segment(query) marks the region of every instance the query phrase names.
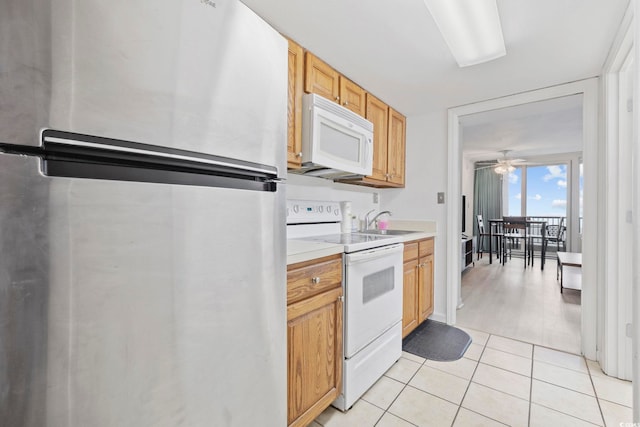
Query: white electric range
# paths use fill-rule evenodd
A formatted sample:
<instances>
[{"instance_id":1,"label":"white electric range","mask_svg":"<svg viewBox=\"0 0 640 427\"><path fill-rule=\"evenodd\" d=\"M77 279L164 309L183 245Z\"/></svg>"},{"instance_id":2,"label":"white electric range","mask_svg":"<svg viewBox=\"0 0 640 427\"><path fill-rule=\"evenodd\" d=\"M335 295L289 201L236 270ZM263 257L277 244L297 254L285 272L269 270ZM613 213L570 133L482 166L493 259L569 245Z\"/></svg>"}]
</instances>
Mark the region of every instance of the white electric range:
<instances>
[{"instance_id":1,"label":"white electric range","mask_svg":"<svg viewBox=\"0 0 640 427\"><path fill-rule=\"evenodd\" d=\"M402 324L403 245L401 237L355 233L340 233L341 212L339 202L298 200L288 200L287 205L287 239L299 239L343 245L344 329L343 333L344 353L342 395L332 404L343 411L349 409L401 356L402 336Z\"/></svg>"}]
</instances>

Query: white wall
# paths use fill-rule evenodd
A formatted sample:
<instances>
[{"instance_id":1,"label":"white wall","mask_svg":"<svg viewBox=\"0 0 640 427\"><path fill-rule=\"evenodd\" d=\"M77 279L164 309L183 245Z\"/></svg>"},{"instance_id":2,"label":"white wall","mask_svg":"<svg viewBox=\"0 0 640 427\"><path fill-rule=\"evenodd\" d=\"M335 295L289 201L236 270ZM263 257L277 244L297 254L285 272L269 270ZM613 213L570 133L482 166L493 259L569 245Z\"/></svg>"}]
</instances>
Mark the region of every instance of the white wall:
<instances>
[{"instance_id":1,"label":"white wall","mask_svg":"<svg viewBox=\"0 0 640 427\"><path fill-rule=\"evenodd\" d=\"M438 234L435 240L434 302L434 312L432 319L446 322L446 240L446 205L448 195L445 194L445 204L437 204L437 193L447 191L447 111L441 111L424 115L407 117L406 169L405 189L390 189L382 190L381 208L393 211L394 218L404 219L436 221Z\"/></svg>"}]
</instances>

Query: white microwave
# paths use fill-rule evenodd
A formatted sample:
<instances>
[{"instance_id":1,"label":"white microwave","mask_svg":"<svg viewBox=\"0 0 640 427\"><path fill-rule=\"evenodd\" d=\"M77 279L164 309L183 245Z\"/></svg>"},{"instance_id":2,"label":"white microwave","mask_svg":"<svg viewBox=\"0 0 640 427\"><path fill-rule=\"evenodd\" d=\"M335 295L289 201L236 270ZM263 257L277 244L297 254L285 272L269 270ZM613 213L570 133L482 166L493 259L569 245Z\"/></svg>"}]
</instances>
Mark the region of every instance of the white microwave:
<instances>
[{"instance_id":1,"label":"white microwave","mask_svg":"<svg viewBox=\"0 0 640 427\"><path fill-rule=\"evenodd\" d=\"M357 114L346 108L315 94L304 94L303 99L302 136L302 168L298 171L292 170L292 172L332 179L371 175L373 160L373 124Z\"/></svg>"}]
</instances>

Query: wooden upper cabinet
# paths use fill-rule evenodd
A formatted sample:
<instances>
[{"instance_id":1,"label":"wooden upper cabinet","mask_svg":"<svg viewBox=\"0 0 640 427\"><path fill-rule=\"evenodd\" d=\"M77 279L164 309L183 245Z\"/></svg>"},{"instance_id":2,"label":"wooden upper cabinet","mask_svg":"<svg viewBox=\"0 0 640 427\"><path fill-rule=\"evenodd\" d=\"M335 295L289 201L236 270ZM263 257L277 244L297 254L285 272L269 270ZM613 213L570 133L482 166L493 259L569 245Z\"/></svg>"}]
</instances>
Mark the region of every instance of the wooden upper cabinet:
<instances>
[{"instance_id":1,"label":"wooden upper cabinet","mask_svg":"<svg viewBox=\"0 0 640 427\"><path fill-rule=\"evenodd\" d=\"M303 83L304 76L303 69L304 63L303 48L292 40L288 40L288 92L287 115L287 156L288 168L300 168L302 159L302 143L301 139L302 135L302 105Z\"/></svg>"},{"instance_id":2,"label":"wooden upper cabinet","mask_svg":"<svg viewBox=\"0 0 640 427\"><path fill-rule=\"evenodd\" d=\"M364 118L366 114L366 91L362 88L344 76L340 76L339 81L339 96L341 105L358 114Z\"/></svg>"},{"instance_id":3,"label":"wooden upper cabinet","mask_svg":"<svg viewBox=\"0 0 640 427\"><path fill-rule=\"evenodd\" d=\"M382 181L386 181L387 173L387 166L388 116L388 111L389 107L383 102L367 92L366 97L366 119L373 123L373 132L374 136L373 169L371 178Z\"/></svg>"},{"instance_id":4,"label":"wooden upper cabinet","mask_svg":"<svg viewBox=\"0 0 640 427\"><path fill-rule=\"evenodd\" d=\"M311 53L307 51L305 55L305 83L304 88L305 92L318 94L335 102L339 102L339 73L323 61Z\"/></svg>"},{"instance_id":5,"label":"wooden upper cabinet","mask_svg":"<svg viewBox=\"0 0 640 427\"><path fill-rule=\"evenodd\" d=\"M392 183L403 187L405 183L405 176L406 124L406 120L404 116L391 108L389 108L389 121L388 144L387 172L388 174L387 180Z\"/></svg>"}]
</instances>

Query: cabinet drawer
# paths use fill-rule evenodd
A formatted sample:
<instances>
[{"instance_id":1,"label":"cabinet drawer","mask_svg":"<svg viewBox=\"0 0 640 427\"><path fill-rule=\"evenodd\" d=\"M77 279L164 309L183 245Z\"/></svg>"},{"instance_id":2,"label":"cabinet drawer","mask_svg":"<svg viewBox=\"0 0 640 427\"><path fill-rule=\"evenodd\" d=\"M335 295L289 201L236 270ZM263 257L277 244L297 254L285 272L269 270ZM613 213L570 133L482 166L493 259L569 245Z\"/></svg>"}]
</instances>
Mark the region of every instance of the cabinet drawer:
<instances>
[{"instance_id":1,"label":"cabinet drawer","mask_svg":"<svg viewBox=\"0 0 640 427\"><path fill-rule=\"evenodd\" d=\"M341 286L342 280L342 259L341 255L333 256L296 264L289 266L287 274L287 305L318 294L327 290Z\"/></svg>"},{"instance_id":2,"label":"cabinet drawer","mask_svg":"<svg viewBox=\"0 0 640 427\"><path fill-rule=\"evenodd\" d=\"M434 242L433 238L430 238L419 242L419 256L421 257L433 254L434 252Z\"/></svg>"},{"instance_id":3,"label":"cabinet drawer","mask_svg":"<svg viewBox=\"0 0 640 427\"><path fill-rule=\"evenodd\" d=\"M418 257L418 242L414 242L410 243L405 243L404 247L403 260L405 262L414 259Z\"/></svg>"}]
</instances>

